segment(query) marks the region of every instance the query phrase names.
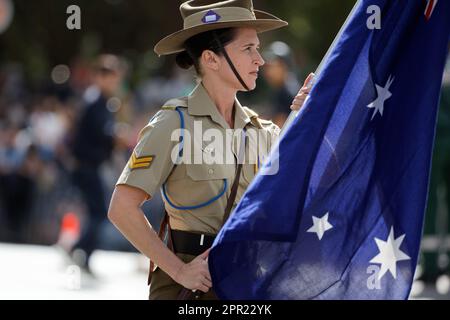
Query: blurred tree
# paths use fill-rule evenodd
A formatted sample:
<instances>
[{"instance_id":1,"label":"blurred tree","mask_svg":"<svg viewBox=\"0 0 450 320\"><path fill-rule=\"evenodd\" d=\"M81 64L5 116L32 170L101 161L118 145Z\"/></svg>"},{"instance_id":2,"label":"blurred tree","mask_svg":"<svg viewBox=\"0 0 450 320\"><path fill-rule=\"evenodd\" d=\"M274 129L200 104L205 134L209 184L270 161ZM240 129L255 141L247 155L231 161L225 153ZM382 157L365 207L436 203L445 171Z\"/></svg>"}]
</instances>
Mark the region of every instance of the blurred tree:
<instances>
[{"instance_id":1,"label":"blurred tree","mask_svg":"<svg viewBox=\"0 0 450 320\"><path fill-rule=\"evenodd\" d=\"M289 27L273 35L278 37L278 39L287 42L297 54L297 59L301 69L306 69L303 75L306 75L311 70L318 65L333 41L351 10L357 0L343 0L339 1L331 0L322 0L318 1L308 0L299 0L295 1L285 0L279 0L277 1L256 1L264 4L263 8L269 11L277 14L285 20L289 22Z\"/></svg>"},{"instance_id":2,"label":"blurred tree","mask_svg":"<svg viewBox=\"0 0 450 320\"><path fill-rule=\"evenodd\" d=\"M141 75L145 75L141 68L150 72L161 67L169 69L172 59L158 59L152 52L153 45L162 37L179 29L182 24L178 9L181 0L172 0L160 2L144 0L99 0L95 1L81 0L41 0L37 1L14 0L15 12L14 21L6 32L0 35L0 65L12 61L21 63L25 67L27 78L33 84L37 84L48 77L52 66L62 63L69 64L77 55L88 59L101 51L124 55L133 62ZM284 0L273 1L265 0L254 0L255 7L272 12L290 22L289 27L272 34L272 37L285 41L291 45L298 54L300 65L310 69L320 61L349 12L355 0L302 0L298 1ZM81 8L81 30L67 30L66 20L69 16L66 12L67 7L74 4Z\"/></svg>"}]
</instances>

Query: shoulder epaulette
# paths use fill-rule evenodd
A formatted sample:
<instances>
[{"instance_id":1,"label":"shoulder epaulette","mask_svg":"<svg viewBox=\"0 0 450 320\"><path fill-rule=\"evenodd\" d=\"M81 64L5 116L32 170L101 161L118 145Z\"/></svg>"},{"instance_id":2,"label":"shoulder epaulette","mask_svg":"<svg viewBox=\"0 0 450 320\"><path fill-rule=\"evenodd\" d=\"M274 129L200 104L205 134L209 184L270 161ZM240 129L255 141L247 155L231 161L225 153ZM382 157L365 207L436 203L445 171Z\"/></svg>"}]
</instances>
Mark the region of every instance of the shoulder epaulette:
<instances>
[{"instance_id":1,"label":"shoulder epaulette","mask_svg":"<svg viewBox=\"0 0 450 320\"><path fill-rule=\"evenodd\" d=\"M173 106L169 105L165 105L160 108L163 110L175 110L177 106L171 105Z\"/></svg>"},{"instance_id":2,"label":"shoulder epaulette","mask_svg":"<svg viewBox=\"0 0 450 320\"><path fill-rule=\"evenodd\" d=\"M244 106L243 109L244 111L247 115L248 116L251 118L256 117L258 117L258 114L256 112L249 108Z\"/></svg>"},{"instance_id":3,"label":"shoulder epaulette","mask_svg":"<svg viewBox=\"0 0 450 320\"><path fill-rule=\"evenodd\" d=\"M270 120L262 119L263 118L258 118L260 122L264 125L270 125L274 123Z\"/></svg>"},{"instance_id":4,"label":"shoulder epaulette","mask_svg":"<svg viewBox=\"0 0 450 320\"><path fill-rule=\"evenodd\" d=\"M182 97L184 98L178 98L172 99L166 102L161 108L163 110L174 110L178 107L182 107L185 108L187 107L186 98L187 97Z\"/></svg>"},{"instance_id":5,"label":"shoulder epaulette","mask_svg":"<svg viewBox=\"0 0 450 320\"><path fill-rule=\"evenodd\" d=\"M273 124L272 123L272 121L263 119L259 117L259 115L254 111L247 107L243 107L244 110L248 117L249 116L250 117L252 124L261 129L263 129L265 126Z\"/></svg>"}]
</instances>

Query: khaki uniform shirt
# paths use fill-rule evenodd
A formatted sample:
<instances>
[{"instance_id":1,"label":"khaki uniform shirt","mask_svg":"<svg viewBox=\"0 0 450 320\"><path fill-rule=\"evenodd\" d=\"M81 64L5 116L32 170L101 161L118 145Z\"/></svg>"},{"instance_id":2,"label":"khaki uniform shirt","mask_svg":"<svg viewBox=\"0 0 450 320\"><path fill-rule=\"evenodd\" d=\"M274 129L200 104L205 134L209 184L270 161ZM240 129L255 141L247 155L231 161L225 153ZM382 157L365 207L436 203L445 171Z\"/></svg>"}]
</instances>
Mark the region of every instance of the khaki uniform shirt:
<instances>
[{"instance_id":1,"label":"khaki uniform shirt","mask_svg":"<svg viewBox=\"0 0 450 320\"><path fill-rule=\"evenodd\" d=\"M226 192L218 199L205 207L185 210L175 209L164 198L165 208L169 216L171 229L216 234L221 229L224 212L236 172L236 163L243 140L242 134L232 135L241 132L244 128L249 132L258 132L258 142L255 143L256 135L248 135L245 151L246 160L243 164L238 190L234 206L236 205L254 177L262 161L262 153L268 154L274 140L279 134L279 128L270 121L259 119L257 114L248 108L242 107L236 98L235 103L235 118L233 131L221 115L202 84L200 83L189 96L168 101L141 132L138 143L129 161L118 180L117 185L125 184L141 189L151 196L165 183L168 198L175 206L190 207L204 203L220 194L224 187L224 178L227 182ZM183 148L183 157L191 162L174 164L180 146L180 117L175 106L184 114L185 134ZM196 159L225 153L228 159L217 163L211 161L196 163ZM205 139L208 133L220 133L225 138L218 142L209 138ZM250 142L259 145L256 151L250 152ZM193 132L200 127L202 131L200 138ZM225 159L224 155L219 159Z\"/></svg>"}]
</instances>

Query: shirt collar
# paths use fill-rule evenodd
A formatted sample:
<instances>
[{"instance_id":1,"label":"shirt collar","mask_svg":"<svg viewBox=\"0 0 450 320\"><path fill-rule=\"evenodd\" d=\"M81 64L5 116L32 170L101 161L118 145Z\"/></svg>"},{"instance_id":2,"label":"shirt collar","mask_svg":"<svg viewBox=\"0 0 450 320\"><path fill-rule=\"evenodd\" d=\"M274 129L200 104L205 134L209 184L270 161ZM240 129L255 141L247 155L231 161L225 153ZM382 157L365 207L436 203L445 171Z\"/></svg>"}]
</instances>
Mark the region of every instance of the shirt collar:
<instances>
[{"instance_id":1,"label":"shirt collar","mask_svg":"<svg viewBox=\"0 0 450 320\"><path fill-rule=\"evenodd\" d=\"M196 116L210 116L212 120L226 129L229 129L229 126L225 120L219 112L216 106L210 97L203 85L200 82L194 89L188 97L188 114ZM234 129L243 129L251 120L244 110L244 109L236 97L234 105L235 109L235 114Z\"/></svg>"}]
</instances>

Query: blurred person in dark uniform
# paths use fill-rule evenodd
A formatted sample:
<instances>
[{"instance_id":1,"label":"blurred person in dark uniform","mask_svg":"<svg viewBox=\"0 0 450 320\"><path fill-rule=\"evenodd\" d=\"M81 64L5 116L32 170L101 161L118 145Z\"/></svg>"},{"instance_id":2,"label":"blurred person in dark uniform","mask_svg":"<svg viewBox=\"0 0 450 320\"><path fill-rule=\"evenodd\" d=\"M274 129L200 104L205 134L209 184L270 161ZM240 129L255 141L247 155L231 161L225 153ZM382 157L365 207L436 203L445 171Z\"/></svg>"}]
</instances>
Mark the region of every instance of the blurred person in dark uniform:
<instances>
[{"instance_id":1,"label":"blurred person in dark uniform","mask_svg":"<svg viewBox=\"0 0 450 320\"><path fill-rule=\"evenodd\" d=\"M16 243L24 243L28 240L25 231L25 227L30 217L30 214L34 203L37 180L37 176L42 173L44 164L39 154L38 148L34 145L30 145L26 150L16 169L2 171L0 167L0 201L4 208L6 215L6 229L0 238L1 241L6 241Z\"/></svg>"},{"instance_id":2,"label":"blurred person in dark uniform","mask_svg":"<svg viewBox=\"0 0 450 320\"><path fill-rule=\"evenodd\" d=\"M125 72L124 63L117 57L113 55L100 55L95 64L93 72L93 85L87 89L84 96L85 104L76 127L72 149L74 160L73 180L75 185L79 190L87 208L88 221L83 225L80 239L71 250L72 259L86 271L90 273L89 260L99 241L98 236L100 227L107 214L106 199L105 191L100 172L101 165L110 159L117 140L114 134L115 120L112 102L117 100L114 96L118 91Z\"/></svg>"},{"instance_id":3,"label":"blurred person in dark uniform","mask_svg":"<svg viewBox=\"0 0 450 320\"><path fill-rule=\"evenodd\" d=\"M286 43L279 41L274 41L263 54L266 64L262 69L264 78L270 87L271 95L270 102L273 114L272 121L280 127L282 127L290 112L291 111L285 107L290 105L295 96L297 95L299 84L295 71L295 62L290 48Z\"/></svg>"}]
</instances>

